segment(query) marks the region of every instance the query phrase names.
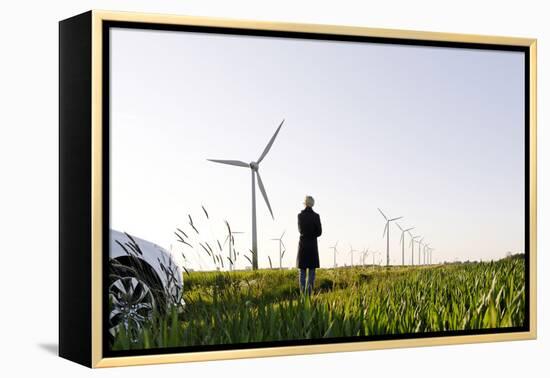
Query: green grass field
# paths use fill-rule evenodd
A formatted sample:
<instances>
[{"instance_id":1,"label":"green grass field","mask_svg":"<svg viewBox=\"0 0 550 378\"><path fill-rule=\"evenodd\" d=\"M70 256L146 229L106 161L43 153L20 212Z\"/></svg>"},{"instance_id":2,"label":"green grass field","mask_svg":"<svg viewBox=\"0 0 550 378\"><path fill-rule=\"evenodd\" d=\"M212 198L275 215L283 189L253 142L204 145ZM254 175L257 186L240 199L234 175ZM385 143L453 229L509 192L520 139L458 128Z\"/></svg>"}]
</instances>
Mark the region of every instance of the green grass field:
<instances>
[{"instance_id":1,"label":"green grass field","mask_svg":"<svg viewBox=\"0 0 550 378\"><path fill-rule=\"evenodd\" d=\"M358 267L317 270L315 293L310 297L300 295L297 280L297 270L269 270L226 272L193 272L184 275L184 296L187 306L179 316L174 308L167 316L157 315L138 340L132 343L122 330L113 342L113 350L119 350L301 339L393 334L522 326L525 320L525 259L520 255L495 262L451 264L420 267Z\"/></svg>"}]
</instances>

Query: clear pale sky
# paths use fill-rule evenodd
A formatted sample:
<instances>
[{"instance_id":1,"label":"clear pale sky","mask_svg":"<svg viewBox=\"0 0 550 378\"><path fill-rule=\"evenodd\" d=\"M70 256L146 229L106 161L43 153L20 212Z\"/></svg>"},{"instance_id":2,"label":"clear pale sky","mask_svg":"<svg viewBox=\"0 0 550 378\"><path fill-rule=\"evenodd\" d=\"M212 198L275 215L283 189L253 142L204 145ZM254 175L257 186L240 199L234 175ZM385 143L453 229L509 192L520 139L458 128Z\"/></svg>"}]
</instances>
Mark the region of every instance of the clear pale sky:
<instances>
[{"instance_id":1,"label":"clear pale sky","mask_svg":"<svg viewBox=\"0 0 550 378\"><path fill-rule=\"evenodd\" d=\"M386 244L382 236L384 221L377 207L392 217L403 216L400 225L411 228L435 248L434 261L503 258L507 251L524 252L524 66L523 53L409 46L137 30L113 29L111 37L111 227L154 242L179 254L185 251L189 268L212 269L204 252L194 253L177 243L173 231L180 226L194 241L222 242L226 235L223 220L227 218L234 230L246 232L235 236L237 249L244 252L251 248L251 184L250 169L211 163L206 158L256 161L283 117L286 121L260 170L276 220L272 219L258 189L257 196L259 267L269 267L267 256L278 263L278 244L271 240L286 230L284 266L294 266L298 241L297 216L306 193L316 198L315 210L320 214L324 233L319 239L321 266L333 266L333 256L329 246L339 241L338 265L350 264L350 244L357 250L369 247L380 252L376 259L385 262ZM400 231L391 225L390 251L392 264L401 263ZM187 214L191 214L201 235L197 237L188 225ZM405 250L406 264L411 261L408 235ZM210 212L211 220L206 223L201 204ZM250 265L242 256L239 267Z\"/></svg>"}]
</instances>

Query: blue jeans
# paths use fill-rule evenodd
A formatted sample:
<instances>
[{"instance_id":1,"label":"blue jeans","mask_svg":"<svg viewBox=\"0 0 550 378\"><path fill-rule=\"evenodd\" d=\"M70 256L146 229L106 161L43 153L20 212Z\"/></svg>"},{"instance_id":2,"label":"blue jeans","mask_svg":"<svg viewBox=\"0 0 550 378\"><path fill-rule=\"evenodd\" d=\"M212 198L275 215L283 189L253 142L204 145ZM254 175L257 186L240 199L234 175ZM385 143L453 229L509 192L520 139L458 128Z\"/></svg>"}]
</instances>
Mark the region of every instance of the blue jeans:
<instances>
[{"instance_id":1,"label":"blue jeans","mask_svg":"<svg viewBox=\"0 0 550 378\"><path fill-rule=\"evenodd\" d=\"M307 271L307 275L306 273L306 269L301 269L300 267L299 272L299 278L300 292L303 293L306 286L307 284L307 294L311 294L312 291L314 286L315 274L315 268L308 268Z\"/></svg>"}]
</instances>

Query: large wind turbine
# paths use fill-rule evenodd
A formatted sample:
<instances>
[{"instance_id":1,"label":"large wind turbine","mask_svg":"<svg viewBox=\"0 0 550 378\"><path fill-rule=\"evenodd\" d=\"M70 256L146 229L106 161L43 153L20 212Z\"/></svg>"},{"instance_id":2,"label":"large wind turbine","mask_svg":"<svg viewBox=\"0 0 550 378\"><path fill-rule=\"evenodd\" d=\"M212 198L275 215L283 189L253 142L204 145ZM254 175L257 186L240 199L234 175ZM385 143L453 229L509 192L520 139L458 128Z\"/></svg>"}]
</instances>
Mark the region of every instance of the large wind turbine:
<instances>
[{"instance_id":1,"label":"large wind turbine","mask_svg":"<svg viewBox=\"0 0 550 378\"><path fill-rule=\"evenodd\" d=\"M389 262L390 258L389 257L389 230L390 232L389 226L390 222L403 218L402 216L394 218L388 218L378 207L378 210L384 218L386 221L384 229L383 236L387 236L387 264L385 265L389 266Z\"/></svg>"},{"instance_id":2,"label":"large wind turbine","mask_svg":"<svg viewBox=\"0 0 550 378\"><path fill-rule=\"evenodd\" d=\"M257 176L258 182L258 186L260 190L272 217L274 219L273 213L259 172L259 165L271 148L284 122L284 118L283 120L276 130L262 153L256 162L245 163L245 162L237 160L227 160L207 159L207 160L218 163L242 167L249 168L251 169L252 193L252 265L253 269L258 269L257 231L256 216L256 202L255 187L256 189L255 181Z\"/></svg>"},{"instance_id":3,"label":"large wind turbine","mask_svg":"<svg viewBox=\"0 0 550 378\"><path fill-rule=\"evenodd\" d=\"M272 238L271 240L280 242L279 243L279 257L280 269L282 269L282 260L283 256L286 251L286 248L282 240L283 237L286 231L286 229L279 238Z\"/></svg>"},{"instance_id":4,"label":"large wind turbine","mask_svg":"<svg viewBox=\"0 0 550 378\"><path fill-rule=\"evenodd\" d=\"M336 259L337 249L338 241L337 241L334 246L328 248L333 249L334 262L333 265L334 263L334 267L335 269L337 265L336 263Z\"/></svg>"},{"instance_id":5,"label":"large wind turbine","mask_svg":"<svg viewBox=\"0 0 550 378\"><path fill-rule=\"evenodd\" d=\"M403 229L396 221L396 224L401 231L401 238L400 240L402 248L402 263L403 267L405 264L405 260L404 247L405 241L404 236L406 232L409 232L415 228L413 227L411 227L407 229Z\"/></svg>"}]
</instances>

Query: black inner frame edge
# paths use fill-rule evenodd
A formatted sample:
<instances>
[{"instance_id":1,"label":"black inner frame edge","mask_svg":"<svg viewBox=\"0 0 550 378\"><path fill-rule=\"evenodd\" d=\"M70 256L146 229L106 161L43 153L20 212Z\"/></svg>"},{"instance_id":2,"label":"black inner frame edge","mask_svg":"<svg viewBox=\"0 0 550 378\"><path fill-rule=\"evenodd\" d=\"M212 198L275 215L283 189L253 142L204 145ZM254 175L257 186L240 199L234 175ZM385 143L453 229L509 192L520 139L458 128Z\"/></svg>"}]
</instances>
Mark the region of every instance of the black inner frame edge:
<instances>
[{"instance_id":1,"label":"black inner frame edge","mask_svg":"<svg viewBox=\"0 0 550 378\"><path fill-rule=\"evenodd\" d=\"M389 340L431 338L436 337L526 332L530 330L530 185L530 62L529 47L524 46L424 40L397 38L342 35L318 33L280 31L205 26L175 25L140 22L112 21L102 21L102 109L102 147L109 146L102 149L102 199L102 227L103 235L102 246L103 254L102 262L103 304L102 351L103 357L115 357L230 350L288 346L296 346ZM318 40L388 44L411 46L440 47L488 50L516 51L524 53L524 96L525 136L524 140L525 152L525 217L524 221L525 233L525 324L520 327L490 328L486 329L447 331L369 336L359 336L324 339L291 340L213 345L202 345L183 347L174 347L111 351L108 340L108 294L106 289L108 285L108 270L104 269L109 263L110 193L110 43L109 32L111 28L119 28L184 32L198 32L202 33Z\"/></svg>"}]
</instances>

